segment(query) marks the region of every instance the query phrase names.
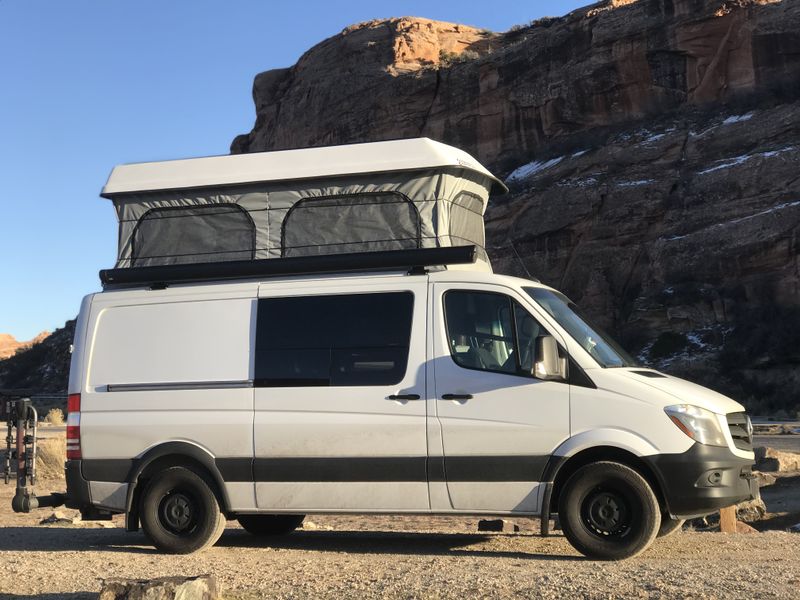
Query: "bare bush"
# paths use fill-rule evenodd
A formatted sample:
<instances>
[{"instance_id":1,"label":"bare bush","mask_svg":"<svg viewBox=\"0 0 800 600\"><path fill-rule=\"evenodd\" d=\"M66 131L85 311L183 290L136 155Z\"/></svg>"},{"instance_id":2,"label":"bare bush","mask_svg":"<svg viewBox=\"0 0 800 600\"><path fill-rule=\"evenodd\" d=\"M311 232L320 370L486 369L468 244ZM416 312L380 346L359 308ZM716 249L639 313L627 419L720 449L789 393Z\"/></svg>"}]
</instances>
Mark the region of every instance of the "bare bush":
<instances>
[{"instance_id":1,"label":"bare bush","mask_svg":"<svg viewBox=\"0 0 800 600\"><path fill-rule=\"evenodd\" d=\"M58 437L42 439L38 441L37 459L36 464L38 477L44 479L64 478L64 464L66 456L66 440L65 436L58 436Z\"/></svg>"},{"instance_id":2,"label":"bare bush","mask_svg":"<svg viewBox=\"0 0 800 600\"><path fill-rule=\"evenodd\" d=\"M64 415L63 411L59 408L51 408L48 412L44 419L45 422L54 425L64 425Z\"/></svg>"}]
</instances>

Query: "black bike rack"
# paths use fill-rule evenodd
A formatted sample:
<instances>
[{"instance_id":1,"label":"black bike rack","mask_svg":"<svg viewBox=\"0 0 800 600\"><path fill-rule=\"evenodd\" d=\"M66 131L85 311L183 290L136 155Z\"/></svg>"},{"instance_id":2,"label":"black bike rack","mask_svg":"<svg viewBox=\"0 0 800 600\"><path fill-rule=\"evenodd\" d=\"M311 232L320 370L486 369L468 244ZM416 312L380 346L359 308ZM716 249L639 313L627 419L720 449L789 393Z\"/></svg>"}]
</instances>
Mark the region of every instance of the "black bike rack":
<instances>
[{"instance_id":1,"label":"black bike rack","mask_svg":"<svg viewBox=\"0 0 800 600\"><path fill-rule=\"evenodd\" d=\"M19 513L27 513L37 508L54 507L61 506L66 501L66 493L52 493L46 496L37 497L33 489L36 483L37 431L38 414L29 397L12 399L6 401L7 432L5 457L3 463L3 477L5 484L9 483L13 475L16 480L16 492L12 500L12 511Z\"/></svg>"}]
</instances>

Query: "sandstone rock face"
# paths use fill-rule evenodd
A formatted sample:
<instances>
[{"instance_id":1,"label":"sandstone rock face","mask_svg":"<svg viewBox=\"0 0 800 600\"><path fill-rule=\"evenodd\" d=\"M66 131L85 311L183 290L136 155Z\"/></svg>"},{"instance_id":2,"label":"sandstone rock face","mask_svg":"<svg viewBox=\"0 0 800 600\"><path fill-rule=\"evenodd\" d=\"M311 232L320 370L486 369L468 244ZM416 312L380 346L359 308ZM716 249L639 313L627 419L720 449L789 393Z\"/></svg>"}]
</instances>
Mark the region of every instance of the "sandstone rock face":
<instances>
[{"instance_id":1,"label":"sandstone rock face","mask_svg":"<svg viewBox=\"0 0 800 600\"><path fill-rule=\"evenodd\" d=\"M258 74L253 88L257 115L254 130L233 140L233 153L423 136L464 148L501 176L508 176L513 193L493 199L487 214L488 247L496 271L531 275L566 292L644 362L707 385L746 402L751 411L795 410L800 401L800 192L800 4L786 0L616 0L498 34L416 19L397 19L354 26L310 49L294 67Z\"/></svg>"},{"instance_id":2,"label":"sandstone rock face","mask_svg":"<svg viewBox=\"0 0 800 600\"><path fill-rule=\"evenodd\" d=\"M15 337L9 334L4 334L0 333L0 360L13 356L17 352L31 347L47 338L50 334L48 331L43 331L31 340L23 342L17 341Z\"/></svg>"},{"instance_id":3,"label":"sandstone rock face","mask_svg":"<svg viewBox=\"0 0 800 600\"><path fill-rule=\"evenodd\" d=\"M27 347L22 347L12 356L0 361L0 395L5 390L30 390L25 393L65 393L67 388L70 357L69 349L74 337L75 321L68 321L63 328L58 329L51 334L41 334L34 339L39 341ZM57 406L65 411L67 406L38 403L37 408L43 416L52 407ZM4 402L0 402L0 414L3 410Z\"/></svg>"}]
</instances>

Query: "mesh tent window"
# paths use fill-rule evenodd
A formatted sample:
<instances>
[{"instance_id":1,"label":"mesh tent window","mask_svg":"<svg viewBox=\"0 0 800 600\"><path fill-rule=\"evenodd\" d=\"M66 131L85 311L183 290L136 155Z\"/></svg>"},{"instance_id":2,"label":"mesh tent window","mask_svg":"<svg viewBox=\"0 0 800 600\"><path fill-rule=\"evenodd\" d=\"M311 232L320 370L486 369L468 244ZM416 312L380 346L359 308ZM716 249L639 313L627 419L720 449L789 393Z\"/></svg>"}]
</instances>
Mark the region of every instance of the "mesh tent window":
<instances>
[{"instance_id":1,"label":"mesh tent window","mask_svg":"<svg viewBox=\"0 0 800 600\"><path fill-rule=\"evenodd\" d=\"M131 266L135 267L254 259L256 247L256 228L250 215L240 206L228 202L210 205L155 208L148 211L139 219L132 234L131 249Z\"/></svg>"},{"instance_id":2,"label":"mesh tent window","mask_svg":"<svg viewBox=\"0 0 800 600\"><path fill-rule=\"evenodd\" d=\"M298 201L288 212L282 224L281 243L281 255L285 257L419 248L421 244L421 226L419 213L413 202L405 195L395 192L376 192L355 194L305 198Z\"/></svg>"},{"instance_id":3,"label":"mesh tent window","mask_svg":"<svg viewBox=\"0 0 800 600\"><path fill-rule=\"evenodd\" d=\"M449 235L453 246L472 244L477 246L484 259L486 259L485 242L485 233L483 219L483 201L478 195L468 192L460 192L451 203L450 210Z\"/></svg>"}]
</instances>

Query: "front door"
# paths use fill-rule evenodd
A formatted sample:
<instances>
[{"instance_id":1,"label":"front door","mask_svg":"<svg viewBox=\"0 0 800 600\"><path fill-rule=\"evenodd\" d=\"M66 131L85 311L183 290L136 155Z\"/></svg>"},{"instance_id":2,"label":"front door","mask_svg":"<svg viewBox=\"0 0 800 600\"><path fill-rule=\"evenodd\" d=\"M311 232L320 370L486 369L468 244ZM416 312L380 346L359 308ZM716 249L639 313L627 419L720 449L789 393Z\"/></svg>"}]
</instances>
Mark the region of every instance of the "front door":
<instances>
[{"instance_id":1,"label":"front door","mask_svg":"<svg viewBox=\"0 0 800 600\"><path fill-rule=\"evenodd\" d=\"M425 379L427 277L406 277L399 283L376 279L374 283L321 282L312 289L308 286L276 291L273 285L262 286L259 295L256 334L255 381L254 470L258 508L271 511L349 510L424 511L429 509L426 467L427 448L426 441Z\"/></svg>"},{"instance_id":2,"label":"front door","mask_svg":"<svg viewBox=\"0 0 800 600\"><path fill-rule=\"evenodd\" d=\"M562 382L538 380L531 375L536 358L536 338L548 333L526 307L527 301L510 288L491 285L435 284L433 294L433 342L435 381L435 408L440 428L444 471L451 506L454 510L539 512L541 475L550 455L569 435L569 384Z\"/></svg>"}]
</instances>

